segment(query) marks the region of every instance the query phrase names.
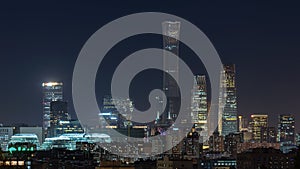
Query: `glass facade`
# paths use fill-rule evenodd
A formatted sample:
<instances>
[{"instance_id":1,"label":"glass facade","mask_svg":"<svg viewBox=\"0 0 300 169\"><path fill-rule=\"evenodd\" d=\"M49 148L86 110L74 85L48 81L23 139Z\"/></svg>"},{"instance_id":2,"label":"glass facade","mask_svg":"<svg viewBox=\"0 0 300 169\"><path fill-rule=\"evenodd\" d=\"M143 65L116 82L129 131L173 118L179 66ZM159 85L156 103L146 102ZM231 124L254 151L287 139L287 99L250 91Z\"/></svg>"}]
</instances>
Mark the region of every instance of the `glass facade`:
<instances>
[{"instance_id":1,"label":"glass facade","mask_svg":"<svg viewBox=\"0 0 300 169\"><path fill-rule=\"evenodd\" d=\"M180 106L180 97L179 90L177 86L177 84L174 80L169 77L174 76L175 80L179 80L179 62L178 58L175 59L171 57L171 56L170 52L178 56L179 56L179 44L180 26L180 22L176 22L166 21L162 23L163 39L163 47L164 51L163 56L163 70L168 74L164 74L163 79L163 89L166 95L167 99L167 103L166 105L167 107L163 116L162 117L162 121L163 123L167 123L169 121L175 121L178 115L178 113Z\"/></svg>"},{"instance_id":2,"label":"glass facade","mask_svg":"<svg viewBox=\"0 0 300 169\"><path fill-rule=\"evenodd\" d=\"M68 113L67 106L67 102L63 101L52 101L50 104L50 126L49 130L47 134L47 137L55 137L57 136L56 129L59 125L60 121L66 121L70 120L70 117Z\"/></svg>"},{"instance_id":3,"label":"glass facade","mask_svg":"<svg viewBox=\"0 0 300 169\"><path fill-rule=\"evenodd\" d=\"M43 128L45 133L43 134L47 134L47 130L49 126L50 128L50 103L53 101L62 101L63 99L63 83L59 82L47 82L42 84L43 90Z\"/></svg>"},{"instance_id":4,"label":"glass facade","mask_svg":"<svg viewBox=\"0 0 300 169\"><path fill-rule=\"evenodd\" d=\"M295 119L293 115L289 114L282 114L284 115L279 115L278 131L277 138L280 143L281 150L286 153L287 152L291 149L294 148L296 148L295 138Z\"/></svg>"},{"instance_id":5,"label":"glass facade","mask_svg":"<svg viewBox=\"0 0 300 169\"><path fill-rule=\"evenodd\" d=\"M220 93L223 97L224 95L225 100L220 100L220 106L219 119L220 117L218 128L220 133L225 136L231 133L237 132L237 104L236 87L235 74L236 76L235 65L233 64L227 64L229 65L224 65L224 71L221 72L221 74L220 87L222 92Z\"/></svg>"},{"instance_id":6,"label":"glass facade","mask_svg":"<svg viewBox=\"0 0 300 169\"><path fill-rule=\"evenodd\" d=\"M208 127L207 122L208 112L207 93L206 84L206 80L204 75L198 76L200 75L198 75L194 77L194 87L192 93L192 108L191 106L192 114L192 119L196 129L200 134L200 140L202 136L204 140L208 140Z\"/></svg>"}]
</instances>

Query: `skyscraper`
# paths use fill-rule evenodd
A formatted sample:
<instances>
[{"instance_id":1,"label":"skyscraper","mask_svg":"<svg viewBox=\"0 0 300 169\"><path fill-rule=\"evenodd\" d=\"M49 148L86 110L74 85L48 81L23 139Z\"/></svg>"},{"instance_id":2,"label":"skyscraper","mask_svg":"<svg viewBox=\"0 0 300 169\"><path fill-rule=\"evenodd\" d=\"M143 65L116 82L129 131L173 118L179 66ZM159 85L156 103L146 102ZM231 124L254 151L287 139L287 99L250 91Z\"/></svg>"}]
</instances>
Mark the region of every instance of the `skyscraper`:
<instances>
[{"instance_id":1,"label":"skyscraper","mask_svg":"<svg viewBox=\"0 0 300 169\"><path fill-rule=\"evenodd\" d=\"M252 122L251 120L250 125L250 126L253 136L253 140L256 142L263 142L264 138L266 138L267 137L265 132L262 131L263 128L267 128L268 126L268 115L254 114L256 115L251 115Z\"/></svg>"},{"instance_id":2,"label":"skyscraper","mask_svg":"<svg viewBox=\"0 0 300 169\"><path fill-rule=\"evenodd\" d=\"M225 97L225 100L220 99L220 103L219 116L220 120L219 121L218 129L222 136L223 135L227 135L231 133L237 132L237 105L236 86L235 77L236 73L235 66L234 64L226 64L228 65L224 65L224 69L221 73L220 88L222 92L220 94L220 98Z\"/></svg>"},{"instance_id":3,"label":"skyscraper","mask_svg":"<svg viewBox=\"0 0 300 169\"><path fill-rule=\"evenodd\" d=\"M48 134L47 138L48 137L55 137L57 136L55 130L56 132L56 128L59 126L59 122L62 121L66 121L70 120L70 117L68 113L67 106L67 102L63 101L52 101L50 104L50 126Z\"/></svg>"},{"instance_id":4,"label":"skyscraper","mask_svg":"<svg viewBox=\"0 0 300 169\"><path fill-rule=\"evenodd\" d=\"M277 136L278 142L280 142L281 149L285 152L286 152L290 151L288 150L295 147L295 119L293 115L289 114L281 114L283 115L279 115L278 131Z\"/></svg>"},{"instance_id":5,"label":"skyscraper","mask_svg":"<svg viewBox=\"0 0 300 169\"><path fill-rule=\"evenodd\" d=\"M43 127L44 135L47 135L47 130L50 126L50 103L53 101L62 101L63 99L63 83L59 82L44 82L46 83L42 83L43 91Z\"/></svg>"},{"instance_id":6,"label":"skyscraper","mask_svg":"<svg viewBox=\"0 0 300 169\"><path fill-rule=\"evenodd\" d=\"M165 112L162 118L162 122L165 123L168 121L175 121L178 115L180 106L180 96L176 81L175 81L167 74L171 75L175 77L175 79L179 80L179 62L178 58L174 59L173 60L170 56L170 52L178 56L179 54L179 44L180 26L180 22L174 21L176 22L166 21L162 23L163 37L163 46L164 50L163 59L163 67L164 71L168 73L163 75L163 89L166 95L167 99L166 110L168 112Z\"/></svg>"},{"instance_id":7,"label":"skyscraper","mask_svg":"<svg viewBox=\"0 0 300 169\"><path fill-rule=\"evenodd\" d=\"M200 131L200 139L207 140L208 138L208 123L207 125L208 119L207 121L208 113L208 108L207 95L206 82L205 75L198 75L194 77L194 87L192 93L192 108L191 106L192 114L191 113L193 122L195 124L195 128L199 131Z\"/></svg>"}]
</instances>

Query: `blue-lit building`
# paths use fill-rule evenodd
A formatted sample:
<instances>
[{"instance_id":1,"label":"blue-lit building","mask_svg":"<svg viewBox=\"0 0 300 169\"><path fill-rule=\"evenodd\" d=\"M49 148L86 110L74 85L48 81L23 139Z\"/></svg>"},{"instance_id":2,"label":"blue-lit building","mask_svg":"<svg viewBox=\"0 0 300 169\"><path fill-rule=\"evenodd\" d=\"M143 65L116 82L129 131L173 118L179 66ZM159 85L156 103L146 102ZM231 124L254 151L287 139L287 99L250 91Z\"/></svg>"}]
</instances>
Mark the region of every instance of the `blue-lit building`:
<instances>
[{"instance_id":1,"label":"blue-lit building","mask_svg":"<svg viewBox=\"0 0 300 169\"><path fill-rule=\"evenodd\" d=\"M13 136L13 132L14 128L12 127L0 127L0 147L2 151L7 151L7 149L9 142L10 138Z\"/></svg>"},{"instance_id":2,"label":"blue-lit building","mask_svg":"<svg viewBox=\"0 0 300 169\"><path fill-rule=\"evenodd\" d=\"M278 141L280 144L280 149L285 153L289 152L291 149L296 148L296 143L295 124L295 119L293 115L289 114L281 114L283 115L279 115L278 130L277 137Z\"/></svg>"},{"instance_id":3,"label":"blue-lit building","mask_svg":"<svg viewBox=\"0 0 300 169\"><path fill-rule=\"evenodd\" d=\"M8 151L28 151L38 150L40 146L40 143L37 135L35 134L16 134L11 137L11 138L8 145Z\"/></svg>"},{"instance_id":4,"label":"blue-lit building","mask_svg":"<svg viewBox=\"0 0 300 169\"><path fill-rule=\"evenodd\" d=\"M42 83L43 91L43 103L42 101L43 107L43 128L45 136L47 136L47 132L49 127L50 127L50 103L53 101L62 101L63 99L63 83L61 82L44 82L46 83Z\"/></svg>"},{"instance_id":5,"label":"blue-lit building","mask_svg":"<svg viewBox=\"0 0 300 169\"><path fill-rule=\"evenodd\" d=\"M44 143L42 144L41 149L44 150L49 150L55 148L64 148L68 150L75 150L76 148L76 143L80 143L84 142L91 143L111 143L111 138L110 136L106 134L92 133L88 134L82 133L72 133L70 134L64 134L58 137L46 138Z\"/></svg>"}]
</instances>

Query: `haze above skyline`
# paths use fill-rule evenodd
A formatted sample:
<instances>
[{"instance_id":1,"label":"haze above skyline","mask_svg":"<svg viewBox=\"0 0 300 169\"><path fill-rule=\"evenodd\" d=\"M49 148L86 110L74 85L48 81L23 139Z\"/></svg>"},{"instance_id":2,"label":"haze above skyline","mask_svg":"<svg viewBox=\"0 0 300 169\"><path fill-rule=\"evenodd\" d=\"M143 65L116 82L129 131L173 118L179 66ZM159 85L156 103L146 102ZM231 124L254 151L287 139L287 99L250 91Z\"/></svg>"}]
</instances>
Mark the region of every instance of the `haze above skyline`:
<instances>
[{"instance_id":1,"label":"haze above skyline","mask_svg":"<svg viewBox=\"0 0 300 169\"><path fill-rule=\"evenodd\" d=\"M78 1L62 2L58 1L46 4L29 2L23 2L14 4L9 2L0 4L0 18L2 22L0 29L0 54L1 58L0 67L2 80L0 86L2 95L0 102L0 123L8 124L15 123L42 124L42 81L64 81L64 95L69 104L69 110L74 118L75 113L72 104L71 88L73 68L79 52L82 46L91 35L102 26L111 21L125 15L138 12L154 11L174 14L184 18L198 26L211 40L224 63L235 63L237 67L237 78L238 112L250 118L250 114L258 113L269 114L272 127L276 124L278 114L285 113L292 113L296 117L296 127L299 132L300 126L297 122L300 118L298 105L300 92L299 66L300 26L300 17L299 4L283 4L272 1L272 3L255 1L245 3L239 2L206 3L186 2L164 2L154 1L147 3L139 1L121 2L95 2L85 3ZM149 46L160 46L161 42L157 37L152 38L147 36L128 41L128 46L121 43L111 55L125 57L129 52L128 47L136 49ZM117 65L108 58L106 65L98 70L108 75L113 71L113 65ZM101 89L101 83L107 83L108 79L99 75L97 83ZM144 44L136 44L144 38L149 38ZM198 64L193 63L192 67L197 68ZM197 71L202 74L202 69ZM188 62L194 62L191 58Z\"/></svg>"}]
</instances>

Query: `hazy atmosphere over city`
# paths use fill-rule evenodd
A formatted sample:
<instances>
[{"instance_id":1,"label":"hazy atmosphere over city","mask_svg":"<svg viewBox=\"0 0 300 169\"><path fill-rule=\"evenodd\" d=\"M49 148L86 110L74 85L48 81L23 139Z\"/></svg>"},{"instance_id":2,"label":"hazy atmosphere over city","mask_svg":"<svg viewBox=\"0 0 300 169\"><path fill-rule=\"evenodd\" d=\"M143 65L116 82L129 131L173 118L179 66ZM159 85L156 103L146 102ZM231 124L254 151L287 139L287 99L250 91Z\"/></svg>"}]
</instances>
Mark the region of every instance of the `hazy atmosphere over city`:
<instances>
[{"instance_id":1,"label":"hazy atmosphere over city","mask_svg":"<svg viewBox=\"0 0 300 169\"><path fill-rule=\"evenodd\" d=\"M45 3L30 1L20 2L2 2L0 6L1 25L0 29L1 59L0 66L2 83L0 83L2 96L0 101L1 113L1 122L5 124L24 123L40 125L42 121L42 81L64 81L64 96L69 103L69 112L75 117L74 110L72 106L71 83L74 65L79 52L86 41L95 31L108 22L121 16L137 12L152 11L159 11L174 14L184 18L195 24L208 36L218 52L224 63L236 63L237 82L238 114L247 115L258 113L270 114L270 123L276 125L278 113L293 113L299 120L299 88L300 84L299 75L299 51L300 39L299 4L290 2L286 3L272 1L249 1L245 2L231 1L213 3L190 1L145 1L103 1L83 3L82 1L51 1ZM113 70L113 66L106 65L98 70L109 72L107 77L103 76L97 78L97 90L102 91L102 85L107 86L108 76ZM163 43L152 38L153 42L149 41L139 45L127 43L132 50L158 42L158 46ZM126 55L125 47L114 53L116 57ZM295 123L299 132L300 124ZM112 60L106 63L114 65ZM202 70L195 70L202 74Z\"/></svg>"},{"instance_id":2,"label":"hazy atmosphere over city","mask_svg":"<svg viewBox=\"0 0 300 169\"><path fill-rule=\"evenodd\" d=\"M300 1L232 1L208 2L196 0L186 1L138 1L134 0L122 1L59 1L0 1L0 94L0 168L77 169L107 169L111 168L126 169L265 169L269 168L300 169L300 111L299 107L300 85Z\"/></svg>"}]
</instances>

